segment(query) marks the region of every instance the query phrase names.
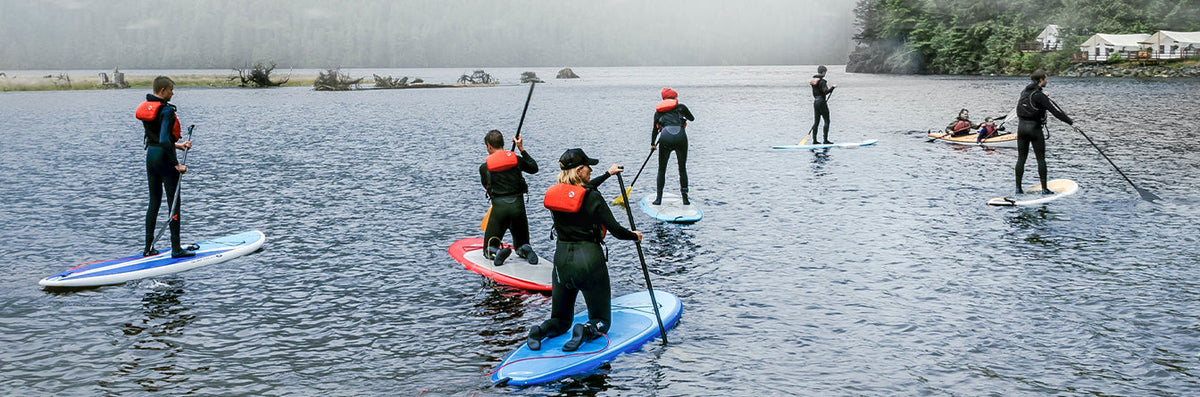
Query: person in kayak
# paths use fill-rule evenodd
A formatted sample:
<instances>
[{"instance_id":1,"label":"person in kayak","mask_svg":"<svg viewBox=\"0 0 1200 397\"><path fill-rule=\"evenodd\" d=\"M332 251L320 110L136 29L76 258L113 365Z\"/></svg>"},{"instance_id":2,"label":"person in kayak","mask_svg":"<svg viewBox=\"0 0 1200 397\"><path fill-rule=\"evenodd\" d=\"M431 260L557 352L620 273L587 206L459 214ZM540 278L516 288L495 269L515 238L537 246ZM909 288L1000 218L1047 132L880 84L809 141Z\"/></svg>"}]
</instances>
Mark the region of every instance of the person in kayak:
<instances>
[{"instance_id":1,"label":"person in kayak","mask_svg":"<svg viewBox=\"0 0 1200 397\"><path fill-rule=\"evenodd\" d=\"M590 158L580 148L566 150L559 160L560 171L557 184L548 189L544 198L544 206L552 212L557 243L554 258L551 318L529 328L527 344L531 350L540 350L542 339L561 335L571 328L572 338L564 344L562 351L574 351L583 343L606 333L611 325L611 292L605 252L601 246L607 231L620 240L642 240L641 232L627 230L616 221L606 201L596 188L610 176L624 171L619 164L614 164L603 174L591 180L592 166L598 164L598 160ZM587 307L589 322L571 327L575 303L581 291Z\"/></svg>"},{"instance_id":2,"label":"person in kayak","mask_svg":"<svg viewBox=\"0 0 1200 397\"><path fill-rule=\"evenodd\" d=\"M1071 126L1078 132L1079 127L1074 125L1074 121L1052 102L1042 89L1049 83L1046 71L1038 70L1031 75L1032 82L1024 88L1019 97L1016 110L1019 119L1018 132L1018 157L1016 165L1016 193L1023 193L1022 184L1025 163L1028 155L1029 147L1033 147L1038 165L1039 179L1042 187L1046 187L1047 179L1047 168L1045 158L1045 138L1043 134L1047 119L1046 112L1052 113L1058 119ZM1042 188L1042 194L1054 194L1048 188Z\"/></svg>"},{"instance_id":3,"label":"person in kayak","mask_svg":"<svg viewBox=\"0 0 1200 397\"><path fill-rule=\"evenodd\" d=\"M985 121L979 125L979 129L977 139L977 144L982 144L982 140L997 136L1002 127L997 127L993 117L985 117Z\"/></svg>"},{"instance_id":4,"label":"person in kayak","mask_svg":"<svg viewBox=\"0 0 1200 397\"><path fill-rule=\"evenodd\" d=\"M144 147L149 190L149 202L145 219L145 243L142 256L151 256L160 253L153 247L157 218L164 192L170 209L169 227L171 236L172 256L176 258L194 256L196 247L190 245L187 250L180 244L180 202L176 196L180 176L188 171L186 165L179 164L175 150L186 150L192 147L191 141L179 142L181 138L181 124L177 118L176 107L169 102L173 97L174 81L167 76L157 76L152 84L152 94L147 94L144 102L139 105L135 112L135 117L142 121L144 129Z\"/></svg>"},{"instance_id":5,"label":"person in kayak","mask_svg":"<svg viewBox=\"0 0 1200 397\"><path fill-rule=\"evenodd\" d=\"M812 133L812 139L815 144L823 142L825 144L833 144L828 139L830 116L829 109L827 103L829 95L834 91L836 85L829 86L825 78L827 71L827 67L823 65L819 65L817 74L813 76L809 83L811 87L814 100L814 122L811 129ZM823 131L823 141L817 141L817 130L823 117L825 124Z\"/></svg>"},{"instance_id":6,"label":"person in kayak","mask_svg":"<svg viewBox=\"0 0 1200 397\"><path fill-rule=\"evenodd\" d=\"M491 202L484 238L486 246L484 253L485 257L493 260L493 266L501 266L512 253L512 248L502 248L502 239L506 230L511 231L514 247L517 247L517 255L532 264L538 264L538 257L530 245L528 222L524 200L524 194L528 192L528 187L522 173L536 174L538 170L537 162L523 149L523 139L519 136L512 139L520 154L502 149L505 143L502 133L497 130L490 130L484 138L488 155L485 162L479 166L481 182Z\"/></svg>"},{"instance_id":7,"label":"person in kayak","mask_svg":"<svg viewBox=\"0 0 1200 397\"><path fill-rule=\"evenodd\" d=\"M654 205L661 205L663 191L665 184L666 167L671 153L675 152L678 164L682 201L684 205L689 205L688 190L688 180L686 167L688 142L685 130L687 121L694 121L694 117L687 107L677 100L677 92L670 88L663 88L661 92L662 101L657 104L651 136L651 151L662 145L658 158L657 187Z\"/></svg>"},{"instance_id":8,"label":"person in kayak","mask_svg":"<svg viewBox=\"0 0 1200 397\"><path fill-rule=\"evenodd\" d=\"M980 128L980 124L972 123L969 118L969 110L964 108L959 113L955 120L948 124L944 131L948 136L953 137L968 135L970 134L972 129Z\"/></svg>"}]
</instances>

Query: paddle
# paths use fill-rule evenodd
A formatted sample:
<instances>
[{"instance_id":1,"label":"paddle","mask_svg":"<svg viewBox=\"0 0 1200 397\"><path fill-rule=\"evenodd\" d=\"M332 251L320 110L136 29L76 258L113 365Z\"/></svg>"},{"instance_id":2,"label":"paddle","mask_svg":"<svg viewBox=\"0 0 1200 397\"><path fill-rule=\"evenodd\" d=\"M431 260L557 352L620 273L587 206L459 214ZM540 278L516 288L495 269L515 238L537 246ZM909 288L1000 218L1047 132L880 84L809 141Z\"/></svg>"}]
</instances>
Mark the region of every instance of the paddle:
<instances>
[{"instance_id":1,"label":"paddle","mask_svg":"<svg viewBox=\"0 0 1200 397\"><path fill-rule=\"evenodd\" d=\"M1082 129L1076 126L1071 126L1074 130L1082 135L1097 151L1104 159L1108 161L1117 172L1138 192L1142 199L1148 201L1152 202L1161 198L1149 191L1139 187L1128 177L1117 166L1095 143L1088 135L1084 133ZM1060 113L1065 114L1057 103L1051 99L1050 102Z\"/></svg>"},{"instance_id":2,"label":"paddle","mask_svg":"<svg viewBox=\"0 0 1200 397\"><path fill-rule=\"evenodd\" d=\"M172 217L174 217L174 207L178 204L181 192L181 182L183 174L180 174L179 180L177 180L177 188L173 199L168 208L168 222L166 222L149 245L152 248L165 232L168 227ZM183 161L179 165L186 165L188 152L190 151L190 147L184 149ZM192 134L195 126L194 124L189 126L187 142L192 140Z\"/></svg>"},{"instance_id":3,"label":"paddle","mask_svg":"<svg viewBox=\"0 0 1200 397\"><path fill-rule=\"evenodd\" d=\"M651 282L648 270L639 240L635 240L635 245L637 249L639 258L651 300L654 311L663 339L664 346L668 343L666 331L661 318ZM629 206L625 206L626 211L630 224L630 230L636 230L633 217L632 212ZM626 201L628 200L623 180L622 173L617 174L619 184L622 194Z\"/></svg>"},{"instance_id":4,"label":"paddle","mask_svg":"<svg viewBox=\"0 0 1200 397\"><path fill-rule=\"evenodd\" d=\"M530 82L530 87L521 117L519 123L515 138L519 138L525 117L528 109L535 83L534 81ZM481 231L486 231L492 207L490 205L489 208L485 215L481 221L480 228ZM514 142L510 151L515 151L516 147L516 143Z\"/></svg>"},{"instance_id":5,"label":"paddle","mask_svg":"<svg viewBox=\"0 0 1200 397\"><path fill-rule=\"evenodd\" d=\"M651 150L635 177L629 186L622 195L614 199L611 204L625 206L626 204L625 197L631 194L632 187L636 182L656 149L651 149Z\"/></svg>"}]
</instances>

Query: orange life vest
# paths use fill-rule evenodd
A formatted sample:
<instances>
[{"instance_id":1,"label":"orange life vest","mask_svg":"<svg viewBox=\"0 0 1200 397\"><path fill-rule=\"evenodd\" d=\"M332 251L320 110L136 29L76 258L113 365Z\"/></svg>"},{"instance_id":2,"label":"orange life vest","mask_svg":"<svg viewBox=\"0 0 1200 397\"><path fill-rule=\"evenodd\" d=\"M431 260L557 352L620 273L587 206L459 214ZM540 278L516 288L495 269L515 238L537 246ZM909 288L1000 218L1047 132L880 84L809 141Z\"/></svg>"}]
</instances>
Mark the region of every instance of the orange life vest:
<instances>
[{"instance_id":1,"label":"orange life vest","mask_svg":"<svg viewBox=\"0 0 1200 397\"><path fill-rule=\"evenodd\" d=\"M164 102L156 101L146 101L139 105L135 113L136 118L145 122L151 122L156 120L159 112ZM182 138L181 131L181 125L178 119L178 115L176 115L176 119L171 131L173 141L177 141ZM157 140L157 136L153 139Z\"/></svg>"},{"instance_id":2,"label":"orange life vest","mask_svg":"<svg viewBox=\"0 0 1200 397\"><path fill-rule=\"evenodd\" d=\"M583 186L559 183L552 186L548 189L544 197L544 206L552 211L572 213L577 213L581 209L585 197L587 193L587 189ZM603 240L607 234L607 230L602 224L599 228L599 240Z\"/></svg>"},{"instance_id":3,"label":"orange life vest","mask_svg":"<svg viewBox=\"0 0 1200 397\"><path fill-rule=\"evenodd\" d=\"M968 129L971 127L971 123L968 121L958 121L955 125L953 129L956 132L960 132Z\"/></svg>"},{"instance_id":4,"label":"orange life vest","mask_svg":"<svg viewBox=\"0 0 1200 397\"><path fill-rule=\"evenodd\" d=\"M656 105L656 111L661 112L668 111L673 109L677 106L678 102L675 98L669 98L661 101Z\"/></svg>"},{"instance_id":5,"label":"orange life vest","mask_svg":"<svg viewBox=\"0 0 1200 397\"><path fill-rule=\"evenodd\" d=\"M497 150L488 156L486 160L486 165L489 172L496 172L505 171L513 168L518 165L518 157L513 151Z\"/></svg>"}]
</instances>

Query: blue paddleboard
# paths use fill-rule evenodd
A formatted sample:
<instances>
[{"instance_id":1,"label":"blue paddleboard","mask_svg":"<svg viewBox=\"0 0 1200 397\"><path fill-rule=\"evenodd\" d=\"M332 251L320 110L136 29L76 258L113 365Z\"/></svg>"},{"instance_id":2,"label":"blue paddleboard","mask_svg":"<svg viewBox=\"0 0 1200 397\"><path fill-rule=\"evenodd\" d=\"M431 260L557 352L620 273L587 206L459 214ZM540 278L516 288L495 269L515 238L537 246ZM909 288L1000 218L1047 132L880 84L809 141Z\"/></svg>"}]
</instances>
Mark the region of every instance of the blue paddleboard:
<instances>
[{"instance_id":1,"label":"blue paddleboard","mask_svg":"<svg viewBox=\"0 0 1200 397\"><path fill-rule=\"evenodd\" d=\"M860 142L845 143L823 144L794 145L786 146L773 146L772 149L815 149L838 148L851 148L863 146L873 145L879 141L877 140L873 139Z\"/></svg>"},{"instance_id":2,"label":"blue paddleboard","mask_svg":"<svg viewBox=\"0 0 1200 397\"><path fill-rule=\"evenodd\" d=\"M654 205L653 202L655 198L654 194L647 195L640 201L640 205L644 212L652 217L662 221L677 223L694 223L699 221L703 218L703 214L700 208L694 200L690 200L691 204L687 205L683 205L681 196L669 193L664 193L660 205Z\"/></svg>"},{"instance_id":3,"label":"blue paddleboard","mask_svg":"<svg viewBox=\"0 0 1200 397\"><path fill-rule=\"evenodd\" d=\"M137 255L116 259L81 264L62 272L45 278L39 281L39 285L47 287L86 287L117 284L132 280L179 272L198 267L222 262L254 252L265 242L265 235L259 231L251 231L196 243L199 247L194 257L172 258L170 248L157 255L145 257Z\"/></svg>"},{"instance_id":4,"label":"blue paddleboard","mask_svg":"<svg viewBox=\"0 0 1200 397\"><path fill-rule=\"evenodd\" d=\"M612 323L606 337L602 336L585 343L573 352L562 352L562 345L572 337L570 332L544 340L539 351L531 351L525 343L503 360L491 376L491 381L496 384L519 385L517 386L540 384L591 371L621 354L639 349L643 344L660 336L660 332L648 291L641 291L612 299ZM665 291L655 291L655 298L658 304L664 327L669 330L679 321L682 311L682 304L678 297ZM576 314L572 325L588 322L586 310Z\"/></svg>"}]
</instances>

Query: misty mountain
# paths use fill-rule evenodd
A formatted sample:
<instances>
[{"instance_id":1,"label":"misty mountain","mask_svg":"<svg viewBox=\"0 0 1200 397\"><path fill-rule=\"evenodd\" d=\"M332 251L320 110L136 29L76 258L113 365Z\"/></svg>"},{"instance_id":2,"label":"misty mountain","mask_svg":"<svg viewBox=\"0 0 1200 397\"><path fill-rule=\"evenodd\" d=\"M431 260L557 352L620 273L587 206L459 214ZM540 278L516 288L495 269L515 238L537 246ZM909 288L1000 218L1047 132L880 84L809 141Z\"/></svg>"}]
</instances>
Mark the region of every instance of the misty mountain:
<instances>
[{"instance_id":1,"label":"misty mountain","mask_svg":"<svg viewBox=\"0 0 1200 397\"><path fill-rule=\"evenodd\" d=\"M282 67L313 68L342 67L611 66L788 64L844 63L852 46L854 0L647 1L631 0L562 1L530 0L415 0L401 1L353 0L334 2L310 0L280 1L195 0L191 1L2 0L0 10L0 69L171 68L226 68L262 61L278 63Z\"/></svg>"}]
</instances>

